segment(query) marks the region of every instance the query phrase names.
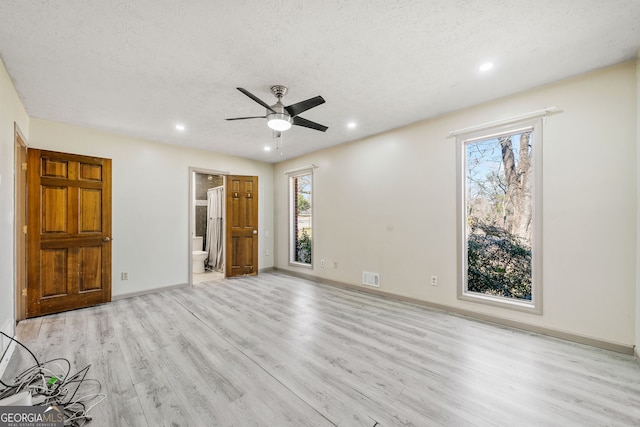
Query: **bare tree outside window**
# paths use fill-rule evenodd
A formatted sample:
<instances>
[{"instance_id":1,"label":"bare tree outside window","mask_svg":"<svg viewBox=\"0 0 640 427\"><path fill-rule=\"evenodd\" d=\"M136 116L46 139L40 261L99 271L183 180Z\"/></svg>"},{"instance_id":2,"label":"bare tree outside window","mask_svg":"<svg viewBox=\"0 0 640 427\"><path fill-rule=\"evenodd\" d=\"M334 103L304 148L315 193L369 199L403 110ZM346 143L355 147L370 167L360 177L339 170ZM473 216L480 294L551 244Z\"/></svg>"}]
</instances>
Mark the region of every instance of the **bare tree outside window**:
<instances>
[{"instance_id":1,"label":"bare tree outside window","mask_svg":"<svg viewBox=\"0 0 640 427\"><path fill-rule=\"evenodd\" d=\"M533 179L532 156L532 128L522 131L486 139L468 141L464 142L465 168L464 173L466 222L465 226L466 250L466 291L476 293L525 301L532 299L532 258L533 206L532 189Z\"/></svg>"}]
</instances>

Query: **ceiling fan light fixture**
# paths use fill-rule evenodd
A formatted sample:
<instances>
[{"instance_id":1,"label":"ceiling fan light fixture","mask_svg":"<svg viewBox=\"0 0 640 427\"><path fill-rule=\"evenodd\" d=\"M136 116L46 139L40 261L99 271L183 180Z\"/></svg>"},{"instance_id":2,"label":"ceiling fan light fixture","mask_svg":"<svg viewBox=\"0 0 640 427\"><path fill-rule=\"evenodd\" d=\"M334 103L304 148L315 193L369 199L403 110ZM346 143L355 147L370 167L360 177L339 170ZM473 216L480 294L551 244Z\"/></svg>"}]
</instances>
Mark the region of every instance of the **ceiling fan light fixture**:
<instances>
[{"instance_id":1,"label":"ceiling fan light fixture","mask_svg":"<svg viewBox=\"0 0 640 427\"><path fill-rule=\"evenodd\" d=\"M287 114L275 113L277 114L269 114L267 117L267 123L269 128L276 131L285 131L291 128L292 124L291 117Z\"/></svg>"},{"instance_id":2,"label":"ceiling fan light fixture","mask_svg":"<svg viewBox=\"0 0 640 427\"><path fill-rule=\"evenodd\" d=\"M288 130L294 125L325 132L328 127L312 121L302 118L299 114L325 103L324 97L318 96L287 106L282 105L281 99L288 90L285 86L279 85L271 87L272 93L276 96L277 101L274 105L269 105L245 89L237 86L238 90L266 109L265 116L258 116L227 118L228 121L252 119L262 119L266 118L268 127L273 130L274 138L280 138L282 132Z\"/></svg>"}]
</instances>

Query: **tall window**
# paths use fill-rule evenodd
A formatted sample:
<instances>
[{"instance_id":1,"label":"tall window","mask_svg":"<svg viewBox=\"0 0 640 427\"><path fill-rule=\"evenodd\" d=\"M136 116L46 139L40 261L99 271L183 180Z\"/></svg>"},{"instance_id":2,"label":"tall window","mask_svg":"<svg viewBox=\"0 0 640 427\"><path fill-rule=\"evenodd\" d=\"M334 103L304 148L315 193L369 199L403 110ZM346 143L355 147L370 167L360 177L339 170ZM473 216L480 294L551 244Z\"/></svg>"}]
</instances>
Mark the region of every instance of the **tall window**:
<instances>
[{"instance_id":1,"label":"tall window","mask_svg":"<svg viewBox=\"0 0 640 427\"><path fill-rule=\"evenodd\" d=\"M312 213L313 199L312 195L313 185L313 175L312 170L306 170L289 176L290 185L290 263L296 265L312 267L312 241L313 237L312 226Z\"/></svg>"},{"instance_id":2,"label":"tall window","mask_svg":"<svg viewBox=\"0 0 640 427\"><path fill-rule=\"evenodd\" d=\"M540 119L492 131L483 131L458 137L459 154L461 158L462 172L459 180L460 202L460 260L459 264L461 281L460 298L540 312L541 308L539 243L540 229L539 216L540 164Z\"/></svg>"}]
</instances>

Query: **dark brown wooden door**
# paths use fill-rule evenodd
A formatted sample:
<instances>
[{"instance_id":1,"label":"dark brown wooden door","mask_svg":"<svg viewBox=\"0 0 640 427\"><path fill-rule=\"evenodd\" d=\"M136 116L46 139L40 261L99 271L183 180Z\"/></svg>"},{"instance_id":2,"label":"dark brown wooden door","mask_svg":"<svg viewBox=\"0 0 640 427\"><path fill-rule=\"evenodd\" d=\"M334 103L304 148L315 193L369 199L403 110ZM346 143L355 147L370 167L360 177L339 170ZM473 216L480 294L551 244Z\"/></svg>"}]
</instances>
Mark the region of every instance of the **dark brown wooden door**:
<instances>
[{"instance_id":1,"label":"dark brown wooden door","mask_svg":"<svg viewBox=\"0 0 640 427\"><path fill-rule=\"evenodd\" d=\"M225 277L231 277L258 274L258 176L226 176L226 246Z\"/></svg>"},{"instance_id":2,"label":"dark brown wooden door","mask_svg":"<svg viewBox=\"0 0 640 427\"><path fill-rule=\"evenodd\" d=\"M27 170L28 206L27 239L28 276L27 283L27 318L100 304L111 300L111 160L63 153L29 149Z\"/></svg>"}]
</instances>

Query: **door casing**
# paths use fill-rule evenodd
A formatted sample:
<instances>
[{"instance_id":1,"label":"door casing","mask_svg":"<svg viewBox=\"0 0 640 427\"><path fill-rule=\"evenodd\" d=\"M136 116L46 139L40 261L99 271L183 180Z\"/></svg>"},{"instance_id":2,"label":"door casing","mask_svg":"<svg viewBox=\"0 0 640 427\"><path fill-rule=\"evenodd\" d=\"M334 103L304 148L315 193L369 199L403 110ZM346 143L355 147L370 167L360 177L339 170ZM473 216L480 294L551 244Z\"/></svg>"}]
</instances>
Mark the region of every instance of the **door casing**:
<instances>
[{"instance_id":1,"label":"door casing","mask_svg":"<svg viewBox=\"0 0 640 427\"><path fill-rule=\"evenodd\" d=\"M27 142L19 128L18 124L14 122L14 143L15 147L14 180L14 219L15 217L14 244L15 298L15 312L16 322L26 318L27 284L27 240L26 236L27 214L26 198L27 190Z\"/></svg>"},{"instance_id":2,"label":"door casing","mask_svg":"<svg viewBox=\"0 0 640 427\"><path fill-rule=\"evenodd\" d=\"M188 243L189 253L188 257L189 263L188 267L189 277L188 281L189 285L193 284L192 240L191 239L195 234L195 230L196 226L195 221L195 197L196 191L195 184L196 174L215 175L223 176L225 179L225 186L226 184L226 177L230 173L226 171L213 170L191 167L189 169L189 201L190 213L189 218ZM226 227L223 227L223 236L222 240L223 244L223 260L226 260L226 238L224 234L226 231ZM223 210L226 216L226 208L223 206ZM223 199L223 203L226 203L226 199Z\"/></svg>"}]
</instances>

